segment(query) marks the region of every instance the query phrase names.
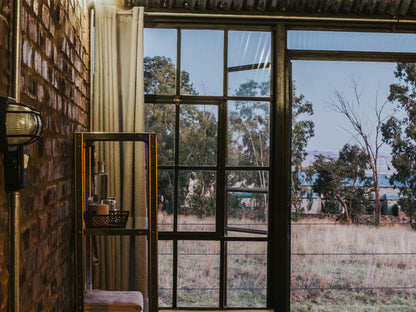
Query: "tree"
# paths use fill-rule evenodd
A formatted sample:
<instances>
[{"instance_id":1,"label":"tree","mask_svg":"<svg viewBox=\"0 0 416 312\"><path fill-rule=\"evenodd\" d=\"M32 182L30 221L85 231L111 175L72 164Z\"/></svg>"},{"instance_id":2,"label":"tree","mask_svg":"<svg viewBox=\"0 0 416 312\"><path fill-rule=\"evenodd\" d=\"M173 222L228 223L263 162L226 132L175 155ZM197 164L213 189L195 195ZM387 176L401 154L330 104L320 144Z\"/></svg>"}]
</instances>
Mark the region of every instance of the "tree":
<instances>
[{"instance_id":1,"label":"tree","mask_svg":"<svg viewBox=\"0 0 416 312\"><path fill-rule=\"evenodd\" d=\"M174 95L176 88L176 69L172 60L163 56L156 56L152 57L144 57L144 90L145 94ZM182 70L180 80L181 90L181 94L197 95L197 92L190 81L189 73Z\"/></svg>"},{"instance_id":2,"label":"tree","mask_svg":"<svg viewBox=\"0 0 416 312\"><path fill-rule=\"evenodd\" d=\"M212 112L203 110L194 105L182 105L180 109L181 113L181 141L182 145L180 158L181 164L189 164L195 161L205 161L211 164L215 161L215 151L214 147L216 140L216 125ZM175 146L175 125L176 107L172 104L145 104L145 115L146 129L156 132L158 136L158 160L160 165L170 165L174 164ZM214 208L214 204L206 198L212 193L212 186L215 182L215 178L209 173L200 171L179 175L180 195L180 206L190 204L192 213L202 217L200 210L211 214ZM156 56L144 58L144 73L145 81L144 88L146 94L174 95L176 91L175 76L176 72L174 64L170 58ZM174 176L173 171L161 170L159 174L159 209L168 213L173 213L174 193ZM181 94L197 95L197 93L192 84L188 72L181 71ZM192 180L195 186L190 192L190 184ZM200 201L208 203L200 206Z\"/></svg>"},{"instance_id":3,"label":"tree","mask_svg":"<svg viewBox=\"0 0 416 312\"><path fill-rule=\"evenodd\" d=\"M307 156L306 147L309 141L314 135L314 122L305 118L313 114L313 108L311 103L305 100L303 95L296 95L296 89L293 85L292 92L292 129L291 152L291 203L295 210L295 215L303 213L302 208L302 198L306 191L301 187L300 174L303 171L302 164L306 157Z\"/></svg>"},{"instance_id":4,"label":"tree","mask_svg":"<svg viewBox=\"0 0 416 312\"><path fill-rule=\"evenodd\" d=\"M228 165L243 166L267 167L269 163L270 133L270 103L259 101L239 101L229 102L228 115L228 139L227 146L228 150L227 157L227 161ZM234 186L238 184L240 187L268 189L268 176L265 170L257 170L253 172L241 171L233 171L232 176L228 176L228 184ZM258 83L252 80L240 85L235 94L240 97L251 97L264 96L269 93L270 86L268 82L262 82ZM268 199L265 193L262 199L251 198L250 212L244 216L267 216L268 212ZM234 202L235 207L228 206L230 215L242 217L239 213L245 208L237 201L229 201L229 205ZM233 211L234 207L239 212Z\"/></svg>"},{"instance_id":5,"label":"tree","mask_svg":"<svg viewBox=\"0 0 416 312\"><path fill-rule=\"evenodd\" d=\"M217 161L217 128L216 107L207 107L203 105L182 105L180 115L180 150L179 161L181 165L204 166L211 165L215 165ZM210 216L214 216L215 210L216 176L213 171L203 170L192 170L183 176L182 183L183 187L180 188L181 198L180 206L188 206L191 213L201 218Z\"/></svg>"},{"instance_id":6,"label":"tree","mask_svg":"<svg viewBox=\"0 0 416 312\"><path fill-rule=\"evenodd\" d=\"M396 103L398 108L404 112L404 116L401 118L393 116L382 126L383 135L383 140L392 147L392 164L395 169L395 173L391 176L391 182L396 182L399 186L401 198L399 200L400 208L414 221L416 217L416 63L398 63L396 67L395 75L399 82L390 86L390 94L388 99L392 102Z\"/></svg>"},{"instance_id":7,"label":"tree","mask_svg":"<svg viewBox=\"0 0 416 312\"><path fill-rule=\"evenodd\" d=\"M315 156L315 160L309 169L310 176L315 176L315 180L313 184L313 191L321 195L326 202L327 207L324 207L334 212L338 201L343 209L346 222L351 222L351 217L360 215L369 204L368 195L362 185L366 181L365 176L365 171L368 166L368 158L366 152L358 146L346 144L339 153L338 159L329 159L322 155Z\"/></svg>"},{"instance_id":8,"label":"tree","mask_svg":"<svg viewBox=\"0 0 416 312\"><path fill-rule=\"evenodd\" d=\"M374 221L377 225L380 221L381 211L378 174L378 160L380 149L384 143L382 139L382 128L383 122L388 118L385 114L385 109L388 101L384 101L380 106L377 95L375 98L374 112L376 121L375 125L369 127L362 119L359 113L359 108L363 106L361 102L361 97L364 90L359 88L357 81L353 80L352 83L353 99L349 100L341 91L335 91L335 99L332 100L332 106L335 111L345 116L352 128L351 133L363 150L365 151L372 174L372 180L374 195Z\"/></svg>"},{"instance_id":9,"label":"tree","mask_svg":"<svg viewBox=\"0 0 416 312\"><path fill-rule=\"evenodd\" d=\"M236 101L235 110L229 113L229 154L231 158L227 163L242 165L255 165L260 167L268 165L269 159L270 119L269 102L254 102ZM313 114L312 104L304 99L304 95L296 95L296 88L293 86L292 99L292 171L291 175L292 183L292 204L299 213L301 209L301 199L300 194L305 191L301 188L301 183L299 179L299 174L302 170L302 163L307 155L306 151L306 147L309 140L314 134L314 123L306 118ZM236 91L236 96L249 97L264 96L269 94L270 86L268 82L264 82L258 83L252 80L242 84ZM256 179L253 175L245 174L244 178L240 175L239 180L244 181L246 185L257 185L262 188L267 188L268 177L266 176L264 171L258 171ZM264 201L267 208L267 201L265 197Z\"/></svg>"}]
</instances>

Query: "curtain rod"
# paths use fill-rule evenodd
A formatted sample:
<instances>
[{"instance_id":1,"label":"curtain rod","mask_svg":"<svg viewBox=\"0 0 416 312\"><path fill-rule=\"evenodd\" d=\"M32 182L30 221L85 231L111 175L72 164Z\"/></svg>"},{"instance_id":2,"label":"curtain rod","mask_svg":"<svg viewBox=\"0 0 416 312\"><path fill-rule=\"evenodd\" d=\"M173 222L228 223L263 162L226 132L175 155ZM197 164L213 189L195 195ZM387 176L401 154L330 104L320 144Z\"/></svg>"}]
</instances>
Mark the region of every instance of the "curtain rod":
<instances>
[{"instance_id":1,"label":"curtain rod","mask_svg":"<svg viewBox=\"0 0 416 312\"><path fill-rule=\"evenodd\" d=\"M248 15L226 14L198 13L169 12L144 12L144 16L159 17L179 17L190 18L194 17L201 18L222 18L245 19L258 19L262 20L266 19L277 20L285 20L312 21L310 20L319 21L333 21L362 22L392 23L399 24L411 24L416 23L416 19L384 18L379 18L373 19L369 18L339 17L324 17L302 16L292 16L270 15ZM116 13L119 15L131 15L133 12L125 11L121 11Z\"/></svg>"}]
</instances>

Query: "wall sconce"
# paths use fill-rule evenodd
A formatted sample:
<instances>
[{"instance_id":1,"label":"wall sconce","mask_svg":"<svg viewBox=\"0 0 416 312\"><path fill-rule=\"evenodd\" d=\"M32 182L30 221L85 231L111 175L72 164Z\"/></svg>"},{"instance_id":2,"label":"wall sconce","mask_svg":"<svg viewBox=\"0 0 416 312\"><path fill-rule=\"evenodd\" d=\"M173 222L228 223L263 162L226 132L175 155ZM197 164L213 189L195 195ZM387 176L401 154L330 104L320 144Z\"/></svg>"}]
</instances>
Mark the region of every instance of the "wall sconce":
<instances>
[{"instance_id":1,"label":"wall sconce","mask_svg":"<svg viewBox=\"0 0 416 312\"><path fill-rule=\"evenodd\" d=\"M5 185L6 191L14 191L27 186L27 174L28 156L26 152L26 145L34 142L39 138L42 131L42 122L40 114L37 110L29 106L17 102L12 98L0 97L0 150L4 155Z\"/></svg>"}]
</instances>

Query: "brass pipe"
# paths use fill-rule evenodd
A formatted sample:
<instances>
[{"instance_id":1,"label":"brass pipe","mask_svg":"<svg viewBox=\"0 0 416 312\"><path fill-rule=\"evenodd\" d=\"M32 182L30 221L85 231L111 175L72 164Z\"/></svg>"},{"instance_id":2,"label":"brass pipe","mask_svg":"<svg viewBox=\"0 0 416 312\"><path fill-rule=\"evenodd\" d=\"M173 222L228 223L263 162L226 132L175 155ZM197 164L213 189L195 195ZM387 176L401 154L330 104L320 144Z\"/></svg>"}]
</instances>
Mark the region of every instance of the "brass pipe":
<instances>
[{"instance_id":1,"label":"brass pipe","mask_svg":"<svg viewBox=\"0 0 416 312\"><path fill-rule=\"evenodd\" d=\"M20 257L20 232L19 228L20 222L19 223L20 193L18 192L14 192L10 194L11 222L11 258L12 266L11 275L12 279L11 292L11 312L19 312L19 277L20 263L19 265Z\"/></svg>"},{"instance_id":2,"label":"brass pipe","mask_svg":"<svg viewBox=\"0 0 416 312\"><path fill-rule=\"evenodd\" d=\"M19 217L20 205L20 192L12 192L9 197L11 212L11 226L10 224L11 232L11 284L11 298L10 302L11 308L11 312L19 312L20 282L19 278L20 270L20 221ZM21 60L21 54L20 50L21 42L21 27L20 23L21 17L21 0L13 0L13 49L12 72L12 94L16 101L16 102L20 102L20 82Z\"/></svg>"},{"instance_id":3,"label":"brass pipe","mask_svg":"<svg viewBox=\"0 0 416 312\"><path fill-rule=\"evenodd\" d=\"M20 81L21 59L20 43L21 41L21 28L20 24L21 14L20 15L21 9L21 0L14 0L13 3L13 64L12 73L13 77L12 82L12 92L14 99L15 97L16 102L20 102Z\"/></svg>"},{"instance_id":4,"label":"brass pipe","mask_svg":"<svg viewBox=\"0 0 416 312\"><path fill-rule=\"evenodd\" d=\"M93 7L90 11L90 103L89 108L90 122L89 127L90 131L92 131L93 121L92 108L94 97L94 64L95 56L94 58L95 51L94 46L95 33L94 29L95 23L95 11Z\"/></svg>"}]
</instances>

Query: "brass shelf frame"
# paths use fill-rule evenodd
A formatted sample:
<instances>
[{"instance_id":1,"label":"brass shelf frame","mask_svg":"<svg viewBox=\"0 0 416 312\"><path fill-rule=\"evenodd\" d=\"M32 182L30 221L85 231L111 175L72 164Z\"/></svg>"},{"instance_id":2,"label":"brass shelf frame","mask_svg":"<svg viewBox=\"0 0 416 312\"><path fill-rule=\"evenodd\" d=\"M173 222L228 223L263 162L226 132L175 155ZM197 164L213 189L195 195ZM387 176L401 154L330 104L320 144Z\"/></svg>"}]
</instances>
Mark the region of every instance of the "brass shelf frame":
<instances>
[{"instance_id":1,"label":"brass shelf frame","mask_svg":"<svg viewBox=\"0 0 416 312\"><path fill-rule=\"evenodd\" d=\"M148 244L148 286L149 312L154 312L158 311L158 240L157 217L157 136L153 133L127 133L93 132L80 132L74 134L75 154L75 240L75 278L76 312L84 312L84 292L86 288L86 257L87 237L98 235L117 235L146 236ZM143 142L146 144L147 188L146 192L148 207L147 211L148 225L148 229L94 228L85 228L84 212L86 211L87 199L89 191L91 175L91 160L88 151L92 144L100 141L125 142Z\"/></svg>"}]
</instances>

